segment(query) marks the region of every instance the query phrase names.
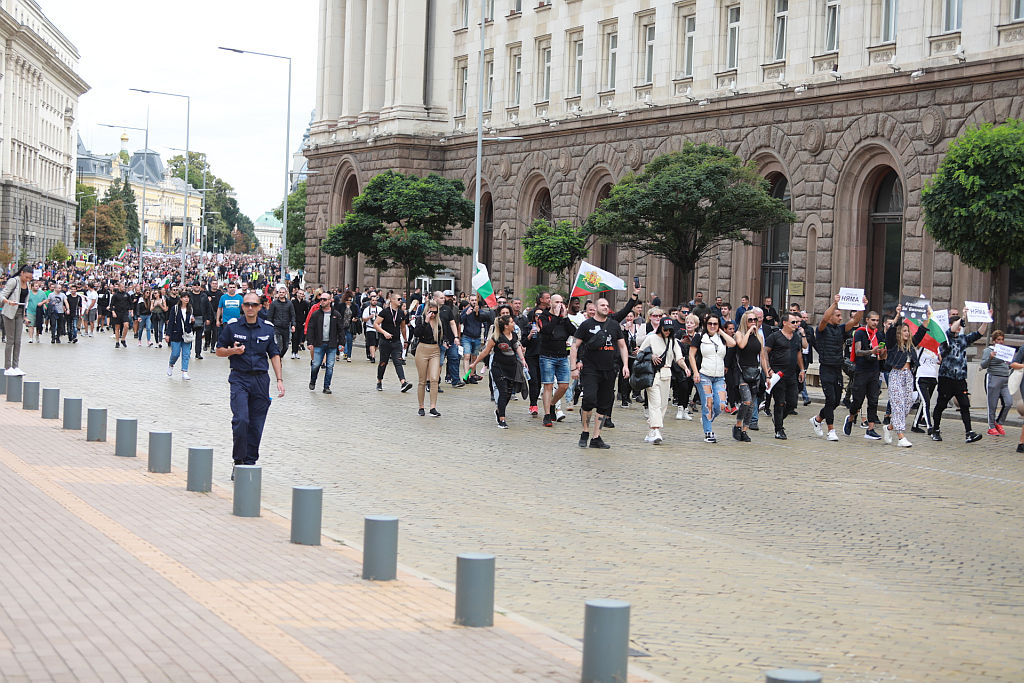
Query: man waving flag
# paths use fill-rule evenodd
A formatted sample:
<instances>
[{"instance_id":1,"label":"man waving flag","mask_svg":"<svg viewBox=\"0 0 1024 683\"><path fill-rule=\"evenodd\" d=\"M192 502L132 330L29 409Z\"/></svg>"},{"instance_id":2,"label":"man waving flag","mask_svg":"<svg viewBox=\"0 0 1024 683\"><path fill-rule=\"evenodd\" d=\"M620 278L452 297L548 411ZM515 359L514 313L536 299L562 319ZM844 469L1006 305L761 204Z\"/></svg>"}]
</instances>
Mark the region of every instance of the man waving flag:
<instances>
[{"instance_id":1,"label":"man waving flag","mask_svg":"<svg viewBox=\"0 0 1024 683\"><path fill-rule=\"evenodd\" d=\"M497 306L497 301L489 275L486 265L478 263L476 266L476 270L472 280L472 287L478 293L480 297L489 307L493 308Z\"/></svg>"}]
</instances>

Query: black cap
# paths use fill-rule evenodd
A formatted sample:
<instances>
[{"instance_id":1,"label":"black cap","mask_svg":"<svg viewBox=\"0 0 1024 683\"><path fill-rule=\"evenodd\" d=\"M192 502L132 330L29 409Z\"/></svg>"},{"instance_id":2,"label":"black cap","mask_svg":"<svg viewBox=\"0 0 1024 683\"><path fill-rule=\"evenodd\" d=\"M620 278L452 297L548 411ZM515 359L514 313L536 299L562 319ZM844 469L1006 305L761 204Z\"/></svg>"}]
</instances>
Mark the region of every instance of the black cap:
<instances>
[{"instance_id":1,"label":"black cap","mask_svg":"<svg viewBox=\"0 0 1024 683\"><path fill-rule=\"evenodd\" d=\"M671 317L666 316L661 319L659 326L659 332L666 330L675 332L676 326L675 322Z\"/></svg>"}]
</instances>

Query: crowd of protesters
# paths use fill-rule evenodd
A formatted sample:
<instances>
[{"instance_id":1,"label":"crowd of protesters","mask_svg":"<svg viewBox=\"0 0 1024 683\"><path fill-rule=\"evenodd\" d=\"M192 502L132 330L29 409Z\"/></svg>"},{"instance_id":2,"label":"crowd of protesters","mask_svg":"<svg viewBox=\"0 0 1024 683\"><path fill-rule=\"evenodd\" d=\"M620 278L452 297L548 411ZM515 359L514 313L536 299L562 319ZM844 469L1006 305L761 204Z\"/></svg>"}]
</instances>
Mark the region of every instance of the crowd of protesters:
<instances>
[{"instance_id":1,"label":"crowd of protesters","mask_svg":"<svg viewBox=\"0 0 1024 683\"><path fill-rule=\"evenodd\" d=\"M138 278L138 255L127 251L116 261L100 263L33 264L7 280L3 292L5 337L24 331L28 343L77 343L80 337L109 333L116 348L169 346L167 375L189 380L190 359L215 350L223 326L242 318L243 297L252 292L259 296L259 318L274 328L275 349L294 360L307 353L310 365L309 389L331 395L336 361L352 363L360 336L364 360L376 364L376 391L384 391L390 367L399 392L416 388L418 415L440 417L439 394L471 385L486 385L497 428L508 429L509 403L521 400L546 429L563 423L569 413L579 412L579 447L605 449L615 406L641 405L649 429L643 441L656 446L666 441L665 419L673 406L675 420L692 421L698 413L704 442L717 443L716 422L728 421L734 441L750 443L762 413L771 419L774 439L788 440L787 420L810 403L805 374L816 360L825 405L808 421L814 435L834 442L860 428L864 438L910 447L909 431L942 442L941 415L952 400L958 405L968 444L983 438L971 427L966 350L984 335L985 324L972 331L957 310L950 311L947 340L936 353L922 345L926 326L913 329L898 307L885 315L868 309L843 316L838 295L816 324L796 303L780 313L769 296L758 307L744 296L736 309L719 297L706 302L700 292L683 304L664 308L656 296L642 303L640 286L618 311L604 298L584 299L543 292L533 302L500 295L490 305L475 294L412 291L408 296L370 286L327 290L300 286L300 279L289 274L281 284L276 260L247 255L189 256L182 279L177 256L143 254L143 279ZM1003 424L1013 400L1007 385L1012 370L1024 368L1024 347L1009 361L999 359L990 345L980 353L986 380L989 436L1004 436ZM15 350L4 358L7 374L19 373ZM882 419L878 411L882 383L889 389ZM412 359L416 381L406 377L405 366ZM1006 335L997 330L990 341L1002 345Z\"/></svg>"}]
</instances>

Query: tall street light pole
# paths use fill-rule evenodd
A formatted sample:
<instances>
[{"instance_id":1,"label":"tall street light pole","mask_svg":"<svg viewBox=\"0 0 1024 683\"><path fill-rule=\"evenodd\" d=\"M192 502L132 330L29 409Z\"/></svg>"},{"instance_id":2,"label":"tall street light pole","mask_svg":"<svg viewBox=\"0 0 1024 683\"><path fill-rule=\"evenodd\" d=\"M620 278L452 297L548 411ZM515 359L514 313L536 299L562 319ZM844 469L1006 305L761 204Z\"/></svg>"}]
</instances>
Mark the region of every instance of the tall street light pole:
<instances>
[{"instance_id":1,"label":"tall street light pole","mask_svg":"<svg viewBox=\"0 0 1024 683\"><path fill-rule=\"evenodd\" d=\"M284 191L283 208L282 243L280 271L281 282L284 283L287 266L286 259L287 235L287 212L290 183L289 169L291 152L290 147L290 114L292 61L290 57L267 53L226 47L218 48L239 54L248 54L286 60L288 65L287 74L286 128L285 142L284 177Z\"/></svg>"},{"instance_id":2,"label":"tall street light pole","mask_svg":"<svg viewBox=\"0 0 1024 683\"><path fill-rule=\"evenodd\" d=\"M149 108L147 105L146 127L142 128L130 126L100 123L101 126L112 128L130 129L140 131L144 131L145 135L144 139L143 180L143 190L140 225L139 228L139 248L138 252L139 266L139 282L143 284L143 257L146 229L146 199L148 191L148 156L149 148L148 143L149 121ZM129 163L129 169L126 179L130 186L131 172Z\"/></svg>"},{"instance_id":3,"label":"tall street light pole","mask_svg":"<svg viewBox=\"0 0 1024 683\"><path fill-rule=\"evenodd\" d=\"M472 264L469 276L470 283L475 275L479 261L479 250L481 206L482 155L483 143L483 116L485 100L485 36L487 0L480 0L480 43L478 69L479 73L478 80L477 138L476 145L476 167Z\"/></svg>"},{"instance_id":4,"label":"tall street light pole","mask_svg":"<svg viewBox=\"0 0 1024 683\"><path fill-rule=\"evenodd\" d=\"M183 98L186 102L186 146L184 178L185 184L185 196L181 243L181 285L185 286L186 260L186 236L188 225L188 216L189 190L190 186L188 177L189 165L190 123L190 96L177 93L131 88L132 91L148 94L152 94Z\"/></svg>"}]
</instances>

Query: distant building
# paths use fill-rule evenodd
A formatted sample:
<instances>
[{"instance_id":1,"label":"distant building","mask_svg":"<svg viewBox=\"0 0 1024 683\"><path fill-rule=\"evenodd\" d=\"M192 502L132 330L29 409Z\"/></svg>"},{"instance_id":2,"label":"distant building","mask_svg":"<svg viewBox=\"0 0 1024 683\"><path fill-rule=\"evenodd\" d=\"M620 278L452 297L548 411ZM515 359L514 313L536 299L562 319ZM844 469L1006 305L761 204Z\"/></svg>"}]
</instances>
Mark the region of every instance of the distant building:
<instances>
[{"instance_id":1,"label":"distant building","mask_svg":"<svg viewBox=\"0 0 1024 683\"><path fill-rule=\"evenodd\" d=\"M123 164L122 157L127 155L128 135L121 137L123 154L98 155L86 149L82 140L78 138L78 155L77 168L78 182L96 189L100 199L117 178L128 180L136 197L137 208L142 222L144 187L145 191L145 222L140 227L145 238L145 248L153 250L173 250L179 247L185 216L186 183L180 178L168 174L159 154L155 151L142 149L131 155L128 164ZM188 185L188 243L193 248L200 248L201 232L198 228L202 209L202 194Z\"/></svg>"},{"instance_id":2,"label":"distant building","mask_svg":"<svg viewBox=\"0 0 1024 683\"><path fill-rule=\"evenodd\" d=\"M31 259L42 258L52 246L60 241L73 250L76 204L74 184L76 121L79 97L90 89L76 72L79 56L77 49L47 18L34 0L5 0L0 6L0 70L3 102L0 112L0 247L6 247L16 254L24 250Z\"/></svg>"},{"instance_id":3,"label":"distant building","mask_svg":"<svg viewBox=\"0 0 1024 683\"><path fill-rule=\"evenodd\" d=\"M268 255L276 255L280 253L282 238L282 221L276 218L272 211L267 211L254 221L254 233L264 253Z\"/></svg>"}]
</instances>

